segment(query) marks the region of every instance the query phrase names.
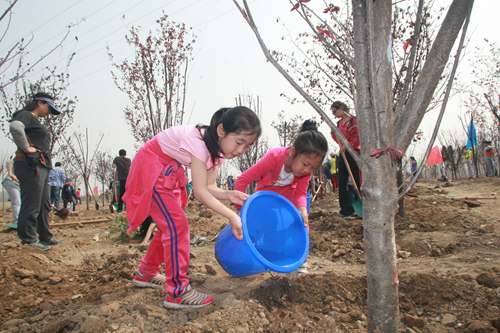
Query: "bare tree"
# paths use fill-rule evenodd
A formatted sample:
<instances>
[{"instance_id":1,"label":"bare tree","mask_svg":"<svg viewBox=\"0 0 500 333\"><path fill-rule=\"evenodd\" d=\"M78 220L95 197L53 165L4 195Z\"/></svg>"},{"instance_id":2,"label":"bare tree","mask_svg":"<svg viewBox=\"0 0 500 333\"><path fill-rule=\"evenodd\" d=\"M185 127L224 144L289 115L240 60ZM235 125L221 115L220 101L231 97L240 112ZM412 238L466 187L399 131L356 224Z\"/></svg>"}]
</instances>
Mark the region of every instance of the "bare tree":
<instances>
[{"instance_id":1,"label":"bare tree","mask_svg":"<svg viewBox=\"0 0 500 333\"><path fill-rule=\"evenodd\" d=\"M361 156L356 153L320 106L290 75L273 56L262 38L246 0L242 0L243 6L233 0L254 33L267 59L318 113L329 126L360 166L364 177L362 192L364 203L364 228L368 289L368 331L373 332L397 332L399 328L398 275L395 252L394 219L399 196L396 181L397 162L411 142L432 100L459 32L463 29L458 51L462 48L473 2L469 0L454 0L451 4L433 42L422 68L416 74L414 65L409 67L405 76L416 75L415 83L411 91L405 83L402 89L402 97L396 100L393 93L392 25L393 5L391 0L376 1L352 0L353 30L353 53L346 53L330 44L336 33L329 23L310 8L305 0L300 0L296 3L297 9L306 24L332 55L342 59L352 67L356 86L355 107L359 121L361 148ZM441 119L451 87L452 79L446 85L445 99L440 112ZM454 78L459 56L458 52L449 77ZM422 11L417 9L416 22L422 21ZM423 0L419 0L419 8L423 8ZM416 29L415 34L416 39L420 32ZM410 57L415 52L412 47Z\"/></svg>"},{"instance_id":2,"label":"bare tree","mask_svg":"<svg viewBox=\"0 0 500 333\"><path fill-rule=\"evenodd\" d=\"M49 154L55 157L59 155L61 139L72 124L74 119L74 113L78 100L77 96L69 96L68 91L70 75L69 76L69 66L59 73L56 66L52 67L46 67L40 78L32 82L24 78L19 79L11 90L0 88L0 94L2 102L2 112L0 115L0 128L5 135L9 136L8 122L11 118L13 113L23 108L27 101L32 100L34 94L41 91L45 92L53 96L57 105L63 113L56 116L51 115L40 119L49 131L50 137Z\"/></svg>"},{"instance_id":3,"label":"bare tree","mask_svg":"<svg viewBox=\"0 0 500 333\"><path fill-rule=\"evenodd\" d=\"M287 117L284 111L280 111L278 115L278 120L271 123L272 126L277 132L280 143L281 146L286 147L292 145L294 140L301 125L303 121L303 119L299 114L291 118L287 118Z\"/></svg>"},{"instance_id":4,"label":"bare tree","mask_svg":"<svg viewBox=\"0 0 500 333\"><path fill-rule=\"evenodd\" d=\"M265 153L269 147L267 140L264 138L260 137L247 151L232 161L234 166L243 172L256 163ZM236 105L241 106L246 106L255 111L260 120L262 112L262 103L259 96L250 96L252 95L244 96L240 95L235 98Z\"/></svg>"},{"instance_id":5,"label":"bare tree","mask_svg":"<svg viewBox=\"0 0 500 333\"><path fill-rule=\"evenodd\" d=\"M29 39L21 38L13 44L7 47L6 50L0 58L0 90L2 90L14 83L23 78L33 69L51 54L61 46L68 36L74 24L71 24L66 27L65 33L58 43L48 51L43 54L37 59L32 60L27 66L18 66L22 62L22 58L26 53L34 39L34 35L31 35ZM7 21L5 24L5 28L0 37L0 42L1 44L10 29L10 25L12 17L12 11L18 0L13 0L7 7L0 16L0 23ZM13 74L8 71L13 64L17 64L17 69Z\"/></svg>"},{"instance_id":6,"label":"bare tree","mask_svg":"<svg viewBox=\"0 0 500 333\"><path fill-rule=\"evenodd\" d=\"M500 96L497 89L500 85L500 49L497 44L488 40L484 40L482 45L476 49L470 60L470 64L472 69L472 80L468 81L465 89L469 98L464 101L467 108L467 114L474 118L479 128L482 135L496 147L497 151L500 151ZM499 98L497 106L494 102L495 98ZM500 166L500 155L497 155L498 163Z\"/></svg>"},{"instance_id":7,"label":"bare tree","mask_svg":"<svg viewBox=\"0 0 500 333\"><path fill-rule=\"evenodd\" d=\"M440 138L439 140L442 146L446 147L445 162L447 166L451 171L452 175L452 179L455 180L459 178L459 168L462 163L464 154L463 149L464 145L463 141L465 141L455 133L450 131L447 131L440 134Z\"/></svg>"},{"instance_id":8,"label":"bare tree","mask_svg":"<svg viewBox=\"0 0 500 333\"><path fill-rule=\"evenodd\" d=\"M113 170L112 168L113 158L108 152L98 151L95 156L95 161L94 165L93 172L97 180L101 185L102 189L102 201L103 207L105 204L105 196L106 190L105 192L106 187L110 182L113 178Z\"/></svg>"},{"instance_id":9,"label":"bare tree","mask_svg":"<svg viewBox=\"0 0 500 333\"><path fill-rule=\"evenodd\" d=\"M89 210L89 199L90 195L95 198L96 208L98 207L97 199L94 195L90 186L89 180L93 169L96 156L103 138L103 135L101 135L92 153L89 149L89 143L88 130L86 127L85 131L85 135L75 132L73 136L76 142L74 145L70 139L63 137L66 143L66 147L70 149L66 153L72 157L68 160L74 168L79 170L84 182L86 199L86 209Z\"/></svg>"},{"instance_id":10,"label":"bare tree","mask_svg":"<svg viewBox=\"0 0 500 333\"><path fill-rule=\"evenodd\" d=\"M192 58L192 51L195 38L189 27L182 23L175 23L164 14L157 20L158 26L158 34L153 34L150 30L146 38L141 38L139 28L133 26L126 38L127 43L133 47L135 54L133 60L124 60L120 63L113 64L114 70L111 74L118 89L127 95L130 103L125 107L124 112L135 139L139 143L143 143L166 128L183 123L185 108L188 66ZM108 51L110 57L113 62L113 55Z\"/></svg>"}]
</instances>

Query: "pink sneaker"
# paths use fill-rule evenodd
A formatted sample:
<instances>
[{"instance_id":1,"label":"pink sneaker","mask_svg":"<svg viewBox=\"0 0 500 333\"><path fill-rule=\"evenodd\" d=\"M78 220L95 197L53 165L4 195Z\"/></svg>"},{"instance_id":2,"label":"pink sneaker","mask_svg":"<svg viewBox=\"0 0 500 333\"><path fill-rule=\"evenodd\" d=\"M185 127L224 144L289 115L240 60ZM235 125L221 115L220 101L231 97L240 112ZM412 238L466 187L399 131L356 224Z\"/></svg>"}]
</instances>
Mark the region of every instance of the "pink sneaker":
<instances>
[{"instance_id":1,"label":"pink sneaker","mask_svg":"<svg viewBox=\"0 0 500 333\"><path fill-rule=\"evenodd\" d=\"M139 272L135 272L132 279L132 283L136 286L142 288L151 288L165 290L166 278L164 275L159 273L150 279L145 279L143 275Z\"/></svg>"},{"instance_id":2,"label":"pink sneaker","mask_svg":"<svg viewBox=\"0 0 500 333\"><path fill-rule=\"evenodd\" d=\"M197 291L188 285L182 294L175 298L169 295L168 294L163 303L164 307L171 309L198 308L203 307L212 304L214 301L214 297L210 295Z\"/></svg>"}]
</instances>

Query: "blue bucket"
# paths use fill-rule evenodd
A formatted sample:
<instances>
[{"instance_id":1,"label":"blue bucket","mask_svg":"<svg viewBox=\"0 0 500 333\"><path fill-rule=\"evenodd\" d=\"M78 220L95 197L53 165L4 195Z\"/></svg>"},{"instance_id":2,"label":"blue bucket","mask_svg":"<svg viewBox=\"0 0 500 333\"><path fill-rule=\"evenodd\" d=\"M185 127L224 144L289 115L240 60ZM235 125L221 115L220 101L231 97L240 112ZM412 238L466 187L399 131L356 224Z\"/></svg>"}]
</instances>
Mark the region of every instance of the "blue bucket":
<instances>
[{"instance_id":1,"label":"blue bucket","mask_svg":"<svg viewBox=\"0 0 500 333\"><path fill-rule=\"evenodd\" d=\"M307 259L309 248L309 240L308 231L304 226L302 216L289 200L277 193L269 191L259 191L248 198L240 212L243 228L243 240L237 240L232 233L231 226L227 225L218 236L215 246L215 255L217 260L226 272L235 277L242 277L261 273L267 271L273 271L283 273L289 273L298 269Z\"/></svg>"}]
</instances>

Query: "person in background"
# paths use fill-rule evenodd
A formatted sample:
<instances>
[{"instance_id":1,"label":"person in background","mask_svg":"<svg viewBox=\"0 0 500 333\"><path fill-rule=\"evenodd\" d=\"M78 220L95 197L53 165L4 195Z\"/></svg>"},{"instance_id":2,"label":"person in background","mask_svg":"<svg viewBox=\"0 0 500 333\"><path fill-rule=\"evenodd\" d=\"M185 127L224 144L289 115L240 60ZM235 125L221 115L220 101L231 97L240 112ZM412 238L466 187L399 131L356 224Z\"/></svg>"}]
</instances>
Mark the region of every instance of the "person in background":
<instances>
[{"instance_id":1,"label":"person in background","mask_svg":"<svg viewBox=\"0 0 500 333\"><path fill-rule=\"evenodd\" d=\"M467 173L467 177L470 179L474 178L476 175L474 166L473 161L473 151L465 146L463 148L464 160Z\"/></svg>"},{"instance_id":2,"label":"person in background","mask_svg":"<svg viewBox=\"0 0 500 333\"><path fill-rule=\"evenodd\" d=\"M485 141L487 140L483 141L484 147L484 153L485 169L486 177L493 177L497 174L494 158L495 156L494 151L495 153L495 148L491 145L491 141Z\"/></svg>"},{"instance_id":3,"label":"person in background","mask_svg":"<svg viewBox=\"0 0 500 333\"><path fill-rule=\"evenodd\" d=\"M414 156L411 156L410 159L410 168L411 174L414 178L417 174L418 170L417 166L417 162Z\"/></svg>"},{"instance_id":4,"label":"person in background","mask_svg":"<svg viewBox=\"0 0 500 333\"><path fill-rule=\"evenodd\" d=\"M352 204L353 199L358 195L353 190L353 186L348 186L350 179L347 166L341 154L344 154L352 173L358 188L362 187L360 182L361 176L358 166L351 154L337 138L333 131L331 135L340 147L340 155L337 160L339 192L340 215L346 219L353 219L358 218L354 211ZM331 110L334 116L339 119L337 126L354 150L359 154L360 150L360 143L358 125L357 119L354 115L350 114L348 106L344 103L340 101L336 101L332 103Z\"/></svg>"},{"instance_id":5,"label":"person in background","mask_svg":"<svg viewBox=\"0 0 500 333\"><path fill-rule=\"evenodd\" d=\"M10 121L9 130L17 147L14 168L15 174L20 181L21 195L21 206L18 221L18 235L23 243L44 250L48 250L50 246L58 244L49 229L49 216L50 204L48 178L49 172L52 167L50 152L50 134L47 128L42 123L39 119L62 113L55 106L53 97L45 93L36 93L23 109L14 113Z\"/></svg>"},{"instance_id":6,"label":"person in background","mask_svg":"<svg viewBox=\"0 0 500 333\"><path fill-rule=\"evenodd\" d=\"M119 156L113 160L113 168L116 175L117 184L118 188L118 202L117 211L119 212L123 211L123 196L126 190L126 184L129 171L131 164L131 160L126 157L126 149L119 149Z\"/></svg>"},{"instance_id":7,"label":"person in background","mask_svg":"<svg viewBox=\"0 0 500 333\"><path fill-rule=\"evenodd\" d=\"M61 162L56 162L54 167L49 173L48 183L50 187L50 198L51 206L57 209L59 208L61 190L64 184L66 178L65 173L61 166Z\"/></svg>"},{"instance_id":8,"label":"person in background","mask_svg":"<svg viewBox=\"0 0 500 333\"><path fill-rule=\"evenodd\" d=\"M81 189L79 188L77 188L75 192L75 194L76 200L75 205L81 205Z\"/></svg>"},{"instance_id":9,"label":"person in background","mask_svg":"<svg viewBox=\"0 0 500 333\"><path fill-rule=\"evenodd\" d=\"M325 178L325 186L328 190L329 189L332 187L331 184L331 176L332 178L331 169L331 161L329 157L327 156L325 161L322 166L322 170L321 170ZM333 188L332 191L333 193Z\"/></svg>"},{"instance_id":10,"label":"person in background","mask_svg":"<svg viewBox=\"0 0 500 333\"><path fill-rule=\"evenodd\" d=\"M193 195L192 191L193 193L192 181L189 181L186 186L188 200L191 200Z\"/></svg>"},{"instance_id":11,"label":"person in background","mask_svg":"<svg viewBox=\"0 0 500 333\"><path fill-rule=\"evenodd\" d=\"M68 208L68 205L71 204L72 211L75 211L78 200L75 190L74 184L70 181L72 180L68 178L63 185L61 193L62 198L63 202L63 208Z\"/></svg>"},{"instance_id":12,"label":"person in background","mask_svg":"<svg viewBox=\"0 0 500 333\"><path fill-rule=\"evenodd\" d=\"M448 170L449 159L447 147L443 145L441 149L441 153L443 161L443 163L437 167L440 169L441 177L439 180L446 182L448 182L448 178L447 176L448 172L447 168Z\"/></svg>"},{"instance_id":13,"label":"person in background","mask_svg":"<svg viewBox=\"0 0 500 333\"><path fill-rule=\"evenodd\" d=\"M4 187L8 194L9 199L11 203L12 215L12 222L6 225L9 230L10 229L17 230L17 223L20 210L21 203L21 199L20 188L18 179L14 173L13 166L13 162L12 158L7 161L6 166L6 174L2 182L2 186Z\"/></svg>"},{"instance_id":14,"label":"person in background","mask_svg":"<svg viewBox=\"0 0 500 333\"><path fill-rule=\"evenodd\" d=\"M227 178L227 189L230 190L234 190L234 179L232 175L229 175Z\"/></svg>"},{"instance_id":15,"label":"person in background","mask_svg":"<svg viewBox=\"0 0 500 333\"><path fill-rule=\"evenodd\" d=\"M330 156L330 172L331 176L332 192L335 192L338 188L338 172L337 163L338 155L334 154L336 153L331 153Z\"/></svg>"}]
</instances>

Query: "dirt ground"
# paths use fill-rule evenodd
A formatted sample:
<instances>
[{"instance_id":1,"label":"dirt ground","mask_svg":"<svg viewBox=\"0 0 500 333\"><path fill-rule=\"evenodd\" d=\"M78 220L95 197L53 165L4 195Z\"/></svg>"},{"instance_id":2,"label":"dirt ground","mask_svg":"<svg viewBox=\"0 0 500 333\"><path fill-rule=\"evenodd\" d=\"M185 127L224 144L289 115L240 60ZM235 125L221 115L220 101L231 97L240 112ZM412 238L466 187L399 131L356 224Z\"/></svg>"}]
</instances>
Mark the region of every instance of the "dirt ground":
<instances>
[{"instance_id":1,"label":"dirt ground","mask_svg":"<svg viewBox=\"0 0 500 333\"><path fill-rule=\"evenodd\" d=\"M78 216L73 216L64 222L82 222L98 218L110 220L105 222L62 225L58 218L53 219L52 230L62 243L45 253L21 245L13 232L0 232L0 332L130 332L365 332L367 327L366 308L366 274L364 261L362 221L344 221L339 217L336 196L331 193L318 201L311 214L310 274L280 275L268 273L249 278L230 278L216 262L213 252L215 235L224 224L222 219L203 210L195 202L187 209L191 220L192 254L190 274L194 287L217 295L215 305L193 311L173 311L162 308L160 291L134 288L129 280L145 249L137 245L137 241L123 242L117 241L120 230L116 217L104 211L80 211ZM400 306L403 332L500 332L500 192L500 178L455 181L448 186L442 183L419 183L406 199L406 217L397 219L396 227L400 277Z\"/></svg>"}]
</instances>

